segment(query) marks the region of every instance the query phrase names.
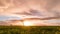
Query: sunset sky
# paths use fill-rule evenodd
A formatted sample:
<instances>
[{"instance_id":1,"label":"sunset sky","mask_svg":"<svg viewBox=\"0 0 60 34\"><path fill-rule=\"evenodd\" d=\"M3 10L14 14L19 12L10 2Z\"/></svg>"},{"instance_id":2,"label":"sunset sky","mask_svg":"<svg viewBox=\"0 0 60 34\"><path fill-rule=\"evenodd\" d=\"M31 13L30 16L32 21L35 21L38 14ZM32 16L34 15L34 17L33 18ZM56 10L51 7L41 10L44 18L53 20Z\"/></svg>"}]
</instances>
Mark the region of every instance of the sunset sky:
<instances>
[{"instance_id":1,"label":"sunset sky","mask_svg":"<svg viewBox=\"0 0 60 34\"><path fill-rule=\"evenodd\" d=\"M11 20L15 19L16 20L20 20L26 18L42 18L55 17L60 17L60 0L0 0L0 20ZM56 19L57 22L60 22L60 19ZM54 20L53 19L53 21L54 21ZM49 20L49 22L50 22L50 21Z\"/></svg>"}]
</instances>

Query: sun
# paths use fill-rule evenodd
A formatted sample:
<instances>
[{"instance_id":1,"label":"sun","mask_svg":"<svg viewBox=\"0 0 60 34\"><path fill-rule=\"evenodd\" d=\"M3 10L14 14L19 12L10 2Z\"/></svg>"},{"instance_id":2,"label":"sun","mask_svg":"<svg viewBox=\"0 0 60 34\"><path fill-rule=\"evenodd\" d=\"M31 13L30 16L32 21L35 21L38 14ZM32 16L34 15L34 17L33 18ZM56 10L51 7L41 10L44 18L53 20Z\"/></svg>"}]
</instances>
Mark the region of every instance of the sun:
<instances>
[{"instance_id":1,"label":"sun","mask_svg":"<svg viewBox=\"0 0 60 34\"><path fill-rule=\"evenodd\" d=\"M24 21L24 26L32 26L33 24L32 23L28 21Z\"/></svg>"}]
</instances>

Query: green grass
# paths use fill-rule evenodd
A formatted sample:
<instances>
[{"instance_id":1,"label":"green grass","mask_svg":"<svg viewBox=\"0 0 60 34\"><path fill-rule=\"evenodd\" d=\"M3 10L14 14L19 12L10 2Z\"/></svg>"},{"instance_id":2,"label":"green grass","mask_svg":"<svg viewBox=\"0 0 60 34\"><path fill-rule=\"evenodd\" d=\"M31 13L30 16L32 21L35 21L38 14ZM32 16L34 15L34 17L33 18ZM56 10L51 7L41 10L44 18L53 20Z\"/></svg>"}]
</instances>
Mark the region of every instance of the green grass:
<instances>
[{"instance_id":1,"label":"green grass","mask_svg":"<svg viewBox=\"0 0 60 34\"><path fill-rule=\"evenodd\" d=\"M60 27L58 26L0 26L0 34L60 34Z\"/></svg>"}]
</instances>

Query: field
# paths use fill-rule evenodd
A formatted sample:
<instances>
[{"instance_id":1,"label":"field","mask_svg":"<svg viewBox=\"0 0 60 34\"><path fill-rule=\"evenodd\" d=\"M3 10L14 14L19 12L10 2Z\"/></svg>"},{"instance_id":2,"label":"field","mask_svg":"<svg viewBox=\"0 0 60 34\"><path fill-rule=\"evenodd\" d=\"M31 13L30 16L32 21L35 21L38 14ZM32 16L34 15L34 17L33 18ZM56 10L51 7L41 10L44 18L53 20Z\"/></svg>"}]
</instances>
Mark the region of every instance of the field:
<instances>
[{"instance_id":1,"label":"field","mask_svg":"<svg viewBox=\"0 0 60 34\"><path fill-rule=\"evenodd\" d=\"M60 27L58 26L0 26L0 34L60 34Z\"/></svg>"}]
</instances>

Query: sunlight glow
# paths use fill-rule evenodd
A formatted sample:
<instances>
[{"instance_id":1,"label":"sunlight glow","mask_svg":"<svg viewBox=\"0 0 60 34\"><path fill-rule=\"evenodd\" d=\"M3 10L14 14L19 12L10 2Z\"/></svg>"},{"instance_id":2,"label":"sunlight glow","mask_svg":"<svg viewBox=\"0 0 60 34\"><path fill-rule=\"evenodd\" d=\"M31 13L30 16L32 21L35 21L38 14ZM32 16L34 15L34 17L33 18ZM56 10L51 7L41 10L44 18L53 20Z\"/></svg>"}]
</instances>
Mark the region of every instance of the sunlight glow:
<instances>
[{"instance_id":1,"label":"sunlight glow","mask_svg":"<svg viewBox=\"0 0 60 34\"><path fill-rule=\"evenodd\" d=\"M24 26L32 26L33 24L32 23L28 21L24 21Z\"/></svg>"}]
</instances>

